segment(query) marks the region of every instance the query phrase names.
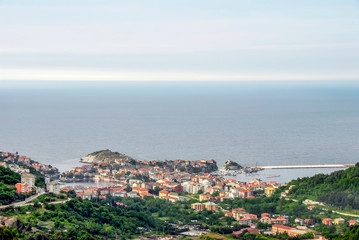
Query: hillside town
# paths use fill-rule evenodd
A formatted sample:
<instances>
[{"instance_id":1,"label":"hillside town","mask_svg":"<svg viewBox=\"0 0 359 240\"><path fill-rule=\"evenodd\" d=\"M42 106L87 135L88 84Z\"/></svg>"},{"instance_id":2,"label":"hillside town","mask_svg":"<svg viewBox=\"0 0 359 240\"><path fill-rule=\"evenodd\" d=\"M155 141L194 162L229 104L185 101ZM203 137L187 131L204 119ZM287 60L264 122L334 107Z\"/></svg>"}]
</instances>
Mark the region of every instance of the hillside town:
<instances>
[{"instance_id":1,"label":"hillside town","mask_svg":"<svg viewBox=\"0 0 359 240\"><path fill-rule=\"evenodd\" d=\"M190 207L194 212L208 211L224 213L224 218L230 218L240 225L249 226L231 234L235 237L240 237L246 232L256 235L260 233L273 235L285 233L292 238L310 233L314 233L315 239L325 239L322 235L313 232L313 219L309 218L305 219L297 218L293 221L293 216L276 214L265 212L254 214L243 208L226 209L222 203L227 200L242 199L252 199L258 197L271 197L282 185L275 181L265 182L257 178L253 179L249 182L241 182L234 179L227 179L216 175L215 171L219 168L214 160L207 160L187 161L183 160L165 161L138 161L124 155L119 159L110 160L106 159L88 162L80 167L75 167L62 174L59 179L51 179L59 173L56 168L36 162L25 156L20 156L16 153L0 152L1 160L0 165L21 174L21 181L15 184L16 192L20 194L30 195L44 191L55 194L71 193L82 199L105 199L111 197L140 198L144 199L148 197L168 200L173 203L180 201L191 201ZM322 224L327 226L349 224L349 226L356 225L359 221L355 219L333 218L322 218ZM89 181L104 182L109 184L105 187L85 187L78 182L68 187L65 181L82 180L88 183ZM30 167L46 176L46 190L35 185L37 175L30 173ZM306 204L309 211L317 211L322 203L307 200L302 203ZM204 229L196 229L188 225L189 235L200 235L209 232ZM289 186L288 190L281 192L280 197L287 198L287 194L295 186ZM258 223L265 224L266 228L258 228ZM320 214L324 214L324 210L320 210Z\"/></svg>"},{"instance_id":2,"label":"hillside town","mask_svg":"<svg viewBox=\"0 0 359 240\"><path fill-rule=\"evenodd\" d=\"M46 178L50 179L57 179L59 176L59 172L57 168L50 165L42 164L38 162L33 160L29 157L25 156L21 156L17 153L3 152L0 151L0 166L7 167L5 168L10 168L12 171L20 173L25 172L29 172L29 169L32 168L37 171L44 175Z\"/></svg>"}]
</instances>

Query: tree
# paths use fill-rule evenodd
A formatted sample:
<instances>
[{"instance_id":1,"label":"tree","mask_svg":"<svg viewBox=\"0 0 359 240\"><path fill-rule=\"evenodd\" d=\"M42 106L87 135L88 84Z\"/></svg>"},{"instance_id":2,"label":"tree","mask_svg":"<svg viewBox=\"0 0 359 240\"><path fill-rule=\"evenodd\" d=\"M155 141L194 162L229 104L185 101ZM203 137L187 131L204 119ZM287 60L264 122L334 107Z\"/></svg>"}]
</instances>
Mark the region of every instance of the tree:
<instances>
[{"instance_id":1,"label":"tree","mask_svg":"<svg viewBox=\"0 0 359 240\"><path fill-rule=\"evenodd\" d=\"M131 192L132 190L131 186L129 185L128 184L124 190L127 192Z\"/></svg>"},{"instance_id":2,"label":"tree","mask_svg":"<svg viewBox=\"0 0 359 240\"><path fill-rule=\"evenodd\" d=\"M219 191L215 191L217 192L213 192L211 195L212 197L216 197L219 196Z\"/></svg>"},{"instance_id":3,"label":"tree","mask_svg":"<svg viewBox=\"0 0 359 240\"><path fill-rule=\"evenodd\" d=\"M3 240L17 240L19 235L18 231L16 229L12 229L7 227L1 227L0 225L0 239Z\"/></svg>"}]
</instances>

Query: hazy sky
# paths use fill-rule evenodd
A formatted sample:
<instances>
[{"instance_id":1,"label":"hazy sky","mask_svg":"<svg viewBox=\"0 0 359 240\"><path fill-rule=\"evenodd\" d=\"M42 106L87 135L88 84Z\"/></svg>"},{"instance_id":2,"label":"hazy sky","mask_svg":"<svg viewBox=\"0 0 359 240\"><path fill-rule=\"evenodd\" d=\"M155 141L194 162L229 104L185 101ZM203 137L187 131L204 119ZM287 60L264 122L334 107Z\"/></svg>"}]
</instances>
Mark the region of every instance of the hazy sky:
<instances>
[{"instance_id":1,"label":"hazy sky","mask_svg":"<svg viewBox=\"0 0 359 240\"><path fill-rule=\"evenodd\" d=\"M359 80L359 0L306 0L296 1L292 0L202 1L196 0L164 1L90 1L61 0L56 1L18 0L0 1L0 80L246 80Z\"/></svg>"}]
</instances>

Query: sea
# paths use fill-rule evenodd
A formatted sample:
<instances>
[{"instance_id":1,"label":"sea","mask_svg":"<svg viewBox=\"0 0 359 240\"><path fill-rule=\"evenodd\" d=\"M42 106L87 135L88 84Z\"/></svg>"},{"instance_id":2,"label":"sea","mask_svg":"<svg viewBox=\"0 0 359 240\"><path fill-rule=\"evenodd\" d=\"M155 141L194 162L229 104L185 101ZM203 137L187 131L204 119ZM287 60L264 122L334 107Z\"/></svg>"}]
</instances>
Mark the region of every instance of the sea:
<instances>
[{"instance_id":1,"label":"sea","mask_svg":"<svg viewBox=\"0 0 359 240\"><path fill-rule=\"evenodd\" d=\"M245 166L346 163L355 163L359 161L359 81L344 81L303 81L287 82L283 81L229 82L120 82L0 81L0 151L18 152L40 162L56 166L61 171L65 171L75 166L80 166L79 159L95 151L106 149L123 153L140 160L166 160L183 159L188 160L215 159L220 167L229 159ZM278 180L287 181L293 178L313 175L320 172L328 173L337 169L297 169L295 170L264 170L263 174L283 176ZM276 180L276 178L269 178L265 180Z\"/></svg>"}]
</instances>

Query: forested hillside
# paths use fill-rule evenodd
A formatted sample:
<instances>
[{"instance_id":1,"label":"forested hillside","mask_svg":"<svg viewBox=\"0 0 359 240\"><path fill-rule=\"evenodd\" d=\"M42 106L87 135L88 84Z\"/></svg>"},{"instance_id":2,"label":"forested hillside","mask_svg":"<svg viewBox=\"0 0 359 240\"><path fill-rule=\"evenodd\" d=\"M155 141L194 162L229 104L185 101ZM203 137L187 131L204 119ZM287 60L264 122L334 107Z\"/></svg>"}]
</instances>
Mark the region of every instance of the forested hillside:
<instances>
[{"instance_id":1,"label":"forested hillside","mask_svg":"<svg viewBox=\"0 0 359 240\"><path fill-rule=\"evenodd\" d=\"M5 184L11 184L13 185L19 182L20 182L21 179L20 174L17 173L12 171L11 169L0 166L0 182L1 182Z\"/></svg>"},{"instance_id":2,"label":"forested hillside","mask_svg":"<svg viewBox=\"0 0 359 240\"><path fill-rule=\"evenodd\" d=\"M287 188L291 185L296 185L290 190L289 194L295 198L308 197L318 201L326 203L340 208L349 210L352 209L359 209L359 163L357 163L355 167L352 167L345 170L336 171L329 175L319 174L312 177L307 177L291 181Z\"/></svg>"},{"instance_id":3,"label":"forested hillside","mask_svg":"<svg viewBox=\"0 0 359 240\"><path fill-rule=\"evenodd\" d=\"M0 166L0 205L8 204L16 200L22 200L24 197L18 194L13 186L15 184L20 181L20 174L14 172L8 168L5 168Z\"/></svg>"}]
</instances>

